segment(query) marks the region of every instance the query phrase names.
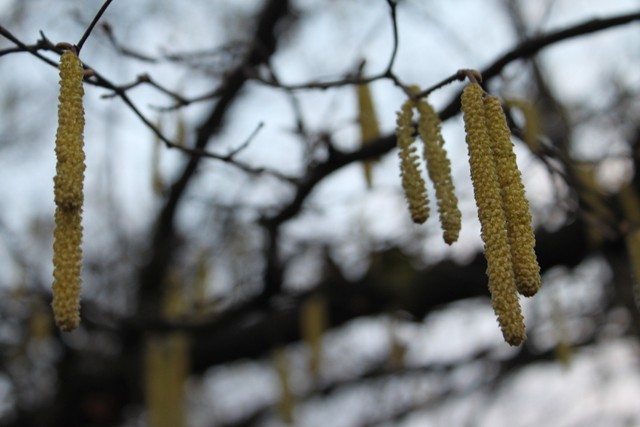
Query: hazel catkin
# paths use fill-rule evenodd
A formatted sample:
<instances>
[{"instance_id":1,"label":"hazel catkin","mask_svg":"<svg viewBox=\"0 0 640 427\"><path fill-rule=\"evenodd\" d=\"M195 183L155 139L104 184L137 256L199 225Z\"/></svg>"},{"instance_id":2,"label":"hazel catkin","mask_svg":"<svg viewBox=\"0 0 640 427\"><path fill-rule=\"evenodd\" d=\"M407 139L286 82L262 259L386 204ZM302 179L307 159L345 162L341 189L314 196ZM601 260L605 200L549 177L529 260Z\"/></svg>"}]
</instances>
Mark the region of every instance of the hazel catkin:
<instances>
[{"instance_id":1,"label":"hazel catkin","mask_svg":"<svg viewBox=\"0 0 640 427\"><path fill-rule=\"evenodd\" d=\"M82 251L82 227L81 222L83 199L83 184L85 165L83 146L84 112L82 102L83 92L83 68L75 52L70 49L60 56L60 90L58 112L58 125L55 150L57 161L54 182L54 200L56 205L53 253L53 299L52 304L56 323L62 331L71 331L79 325Z\"/></svg>"},{"instance_id":2,"label":"hazel catkin","mask_svg":"<svg viewBox=\"0 0 640 427\"><path fill-rule=\"evenodd\" d=\"M425 182L421 175L419 158L416 152L416 147L412 145L415 140L413 124L412 122L413 110L415 103L410 98L402 106L397 118L397 144L400 150L399 155L401 162L400 166L401 172L401 180L413 222L420 224L427 220L429 213L428 199Z\"/></svg>"},{"instance_id":3,"label":"hazel catkin","mask_svg":"<svg viewBox=\"0 0 640 427\"><path fill-rule=\"evenodd\" d=\"M422 100L418 105L419 116L418 130L424 145L424 157L426 162L428 174L434 186L444 241L449 245L458 240L461 224L461 213L458 207L458 200L454 193L455 189L451 174L451 165L444 147L444 141L440 131L441 122L437 114L431 105Z\"/></svg>"},{"instance_id":4,"label":"hazel catkin","mask_svg":"<svg viewBox=\"0 0 640 427\"><path fill-rule=\"evenodd\" d=\"M520 172L517 165L509 130L503 110L499 100L493 96L487 96L484 101L486 120L491 143L491 148L495 162L498 181L501 191L502 203L506 217L508 237L517 289L523 296L533 296L539 289L541 285L540 270L535 252L535 238L532 226L532 219L529 209L529 204L525 196L525 191Z\"/></svg>"},{"instance_id":5,"label":"hazel catkin","mask_svg":"<svg viewBox=\"0 0 640 427\"><path fill-rule=\"evenodd\" d=\"M378 138L380 134L376 113L370 89L368 84L357 85L357 96L359 113L358 120L360 126L361 142L363 146ZM372 178L373 160L364 160L362 164L365 178L368 188L372 188Z\"/></svg>"},{"instance_id":6,"label":"hazel catkin","mask_svg":"<svg viewBox=\"0 0 640 427\"><path fill-rule=\"evenodd\" d=\"M316 294L311 296L303 302L300 312L300 318L301 334L309 349L309 369L315 379L318 377L322 355L322 341L323 335L327 327L327 318L328 314L327 299L323 294Z\"/></svg>"},{"instance_id":7,"label":"hazel catkin","mask_svg":"<svg viewBox=\"0 0 640 427\"><path fill-rule=\"evenodd\" d=\"M487 260L487 272L492 303L505 341L511 345L519 345L526 339L525 326L515 285L515 280L508 240L505 214L502 203L494 159L492 154L483 101L483 91L479 84L471 83L463 90L461 102L469 156L471 175L481 228L481 235L485 245L485 256Z\"/></svg>"}]
</instances>

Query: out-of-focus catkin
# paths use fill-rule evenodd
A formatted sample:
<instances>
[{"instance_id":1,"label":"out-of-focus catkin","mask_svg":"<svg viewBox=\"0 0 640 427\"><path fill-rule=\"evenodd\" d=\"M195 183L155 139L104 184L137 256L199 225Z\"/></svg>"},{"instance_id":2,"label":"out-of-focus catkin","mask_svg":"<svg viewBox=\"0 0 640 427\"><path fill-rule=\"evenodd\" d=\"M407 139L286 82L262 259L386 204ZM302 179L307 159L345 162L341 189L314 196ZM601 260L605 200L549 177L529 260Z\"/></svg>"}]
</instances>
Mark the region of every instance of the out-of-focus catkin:
<instances>
[{"instance_id":1,"label":"out-of-focus catkin","mask_svg":"<svg viewBox=\"0 0 640 427\"><path fill-rule=\"evenodd\" d=\"M357 85L357 94L359 111L359 115L358 119L360 127L361 137L361 143L363 146L378 138L380 134L377 118L369 86L368 84ZM364 175L368 188L372 188L372 172L373 162L370 160L364 160L363 165Z\"/></svg>"},{"instance_id":2,"label":"out-of-focus catkin","mask_svg":"<svg viewBox=\"0 0 640 427\"><path fill-rule=\"evenodd\" d=\"M210 251L205 249L200 253L196 268L196 278L193 291L193 300L194 316L204 318L214 310L213 300L208 301L207 296L207 291L209 280L212 275L210 261L211 256Z\"/></svg>"},{"instance_id":3,"label":"out-of-focus catkin","mask_svg":"<svg viewBox=\"0 0 640 427\"><path fill-rule=\"evenodd\" d=\"M557 360L566 368L569 368L571 362L573 349L569 340L569 334L567 330L567 325L565 313L563 312L558 295L550 294L549 297L551 304L551 318L553 327L556 337L556 346L553 350Z\"/></svg>"},{"instance_id":4,"label":"out-of-focus catkin","mask_svg":"<svg viewBox=\"0 0 640 427\"><path fill-rule=\"evenodd\" d=\"M160 162L162 142L158 135L154 132L154 139L151 154L151 183L154 194L161 196L165 189L165 185L160 168ZM156 127L160 133L162 131L162 122L160 118L156 121Z\"/></svg>"},{"instance_id":5,"label":"out-of-focus catkin","mask_svg":"<svg viewBox=\"0 0 640 427\"><path fill-rule=\"evenodd\" d=\"M541 145L539 141L539 137L542 129L539 116L535 105L528 101L523 99L505 99L505 105L510 108L513 107L518 108L524 117L524 126L523 133L525 143L533 153L537 153L541 150Z\"/></svg>"},{"instance_id":6,"label":"out-of-focus catkin","mask_svg":"<svg viewBox=\"0 0 640 427\"><path fill-rule=\"evenodd\" d=\"M156 427L184 427L186 423L185 398L185 382L189 373L189 351L190 347L188 336L183 332L174 332L167 335L150 335L145 338L144 359L145 397L147 411L148 425Z\"/></svg>"},{"instance_id":7,"label":"out-of-focus catkin","mask_svg":"<svg viewBox=\"0 0 640 427\"><path fill-rule=\"evenodd\" d=\"M526 339L525 326L517 293L508 240L505 214L502 204L502 200L486 122L482 88L476 83L471 83L463 91L461 101L469 155L471 175L481 228L482 238L485 244L485 254L487 261L487 272L493 308L497 316L505 341L511 345L519 345Z\"/></svg>"},{"instance_id":8,"label":"out-of-focus catkin","mask_svg":"<svg viewBox=\"0 0 640 427\"><path fill-rule=\"evenodd\" d=\"M280 416L283 422L287 424L293 424L294 420L294 411L295 407L294 396L290 384L290 369L286 349L283 347L278 347L273 351L272 356L281 390L281 394L278 407Z\"/></svg>"},{"instance_id":9,"label":"out-of-focus catkin","mask_svg":"<svg viewBox=\"0 0 640 427\"><path fill-rule=\"evenodd\" d=\"M510 133L500 101L495 96L489 96L484 99L486 120L492 150L506 218L508 237L517 289L523 296L533 296L539 289L541 285L540 270L535 252L535 238L532 226L532 220L520 172L517 165Z\"/></svg>"},{"instance_id":10,"label":"out-of-focus catkin","mask_svg":"<svg viewBox=\"0 0 640 427\"><path fill-rule=\"evenodd\" d=\"M415 140L414 131L412 120L415 103L410 98L401 108L397 118L397 144L400 150L399 153L402 185L404 190L413 222L420 224L427 220L429 213L428 199L425 182L420 173L420 164L419 157L416 153L416 147L412 145Z\"/></svg>"},{"instance_id":11,"label":"out-of-focus catkin","mask_svg":"<svg viewBox=\"0 0 640 427\"><path fill-rule=\"evenodd\" d=\"M458 240L461 225L461 213L458 207L458 200L454 193L455 189L451 174L451 165L444 147L444 141L440 130L441 122L436 112L429 103L422 101L418 105L419 116L418 130L424 145L424 156L427 166L429 177L433 183L437 200L439 214L444 240L448 245Z\"/></svg>"},{"instance_id":12,"label":"out-of-focus catkin","mask_svg":"<svg viewBox=\"0 0 640 427\"><path fill-rule=\"evenodd\" d=\"M316 294L309 297L302 305L300 315L301 333L309 349L309 368L315 379L318 376L322 357L322 337L327 326L327 318L328 310L326 297L321 294Z\"/></svg>"},{"instance_id":13,"label":"out-of-focus catkin","mask_svg":"<svg viewBox=\"0 0 640 427\"><path fill-rule=\"evenodd\" d=\"M57 158L56 173L54 180L54 198L56 206L53 252L54 275L52 304L56 323L62 331L71 331L79 325L80 317L80 299L82 252L82 228L81 221L83 201L83 185L85 166L85 155L83 149L84 112L82 100L84 92L82 84L83 78L83 69L78 57L73 51L67 50L60 58L60 89L55 153Z\"/></svg>"}]
</instances>

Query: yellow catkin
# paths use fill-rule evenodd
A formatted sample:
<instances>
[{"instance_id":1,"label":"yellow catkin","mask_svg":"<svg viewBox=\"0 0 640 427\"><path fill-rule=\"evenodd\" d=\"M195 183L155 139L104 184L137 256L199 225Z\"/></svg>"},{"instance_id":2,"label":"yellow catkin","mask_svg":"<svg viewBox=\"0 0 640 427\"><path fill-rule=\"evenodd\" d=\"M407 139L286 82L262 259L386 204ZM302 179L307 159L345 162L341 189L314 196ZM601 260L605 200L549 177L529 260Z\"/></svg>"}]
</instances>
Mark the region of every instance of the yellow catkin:
<instances>
[{"instance_id":1,"label":"yellow catkin","mask_svg":"<svg viewBox=\"0 0 640 427\"><path fill-rule=\"evenodd\" d=\"M165 283L162 304L162 313L165 319L172 321L183 319L187 316L189 309L184 281L180 273L177 269L174 269L169 271L166 282Z\"/></svg>"},{"instance_id":2,"label":"yellow catkin","mask_svg":"<svg viewBox=\"0 0 640 427\"><path fill-rule=\"evenodd\" d=\"M487 272L493 308L496 314L505 341L511 345L520 345L526 338L525 327L517 292L508 241L505 213L502 204L494 160L491 151L484 110L482 88L476 83L471 83L463 91L461 101L469 155L471 175L481 228L481 233L485 246L485 254L487 261Z\"/></svg>"},{"instance_id":3,"label":"yellow catkin","mask_svg":"<svg viewBox=\"0 0 640 427\"><path fill-rule=\"evenodd\" d=\"M195 282L193 292L193 299L194 313L196 317L204 317L210 313L215 307L207 300L207 291L209 280L211 276L210 263L210 252L207 250L203 250L200 254L197 264Z\"/></svg>"},{"instance_id":4,"label":"yellow catkin","mask_svg":"<svg viewBox=\"0 0 640 427\"><path fill-rule=\"evenodd\" d=\"M294 397L290 385L290 370L286 351L283 347L279 347L274 350L272 356L281 390L280 400L278 407L280 416L283 422L287 424L293 424L294 420L294 406L295 408Z\"/></svg>"},{"instance_id":5,"label":"yellow catkin","mask_svg":"<svg viewBox=\"0 0 640 427\"><path fill-rule=\"evenodd\" d=\"M326 297L321 294L316 294L308 298L302 305L300 313L300 321L303 338L309 348L309 369L314 377L318 377L321 362L322 350L322 337L327 325L327 317L328 311Z\"/></svg>"},{"instance_id":6,"label":"yellow catkin","mask_svg":"<svg viewBox=\"0 0 640 427\"><path fill-rule=\"evenodd\" d=\"M151 180L152 188L153 192L157 195L162 195L165 189L165 185L160 168L160 161L162 144L163 144L158 135L154 133L154 139L152 147L151 158ZM162 129L161 121L159 118L156 124L156 127L161 133Z\"/></svg>"},{"instance_id":7,"label":"yellow catkin","mask_svg":"<svg viewBox=\"0 0 640 427\"><path fill-rule=\"evenodd\" d=\"M540 270L535 252L535 238L532 226L532 219L529 209L529 204L525 195L525 190L517 164L510 133L500 101L495 96L487 96L484 101L486 120L499 183L501 191L502 202L506 217L508 236L517 289L523 295L528 297L536 294L541 285Z\"/></svg>"},{"instance_id":8,"label":"yellow catkin","mask_svg":"<svg viewBox=\"0 0 640 427\"><path fill-rule=\"evenodd\" d=\"M416 147L411 145L415 140L413 122L412 124L413 109L415 104L412 100L408 100L401 108L397 118L397 144L400 150L399 155L401 162L400 166L402 183L412 219L416 223L421 224L427 220L429 213L429 208L425 182L421 175L419 166L420 164L418 155L416 153Z\"/></svg>"},{"instance_id":9,"label":"yellow catkin","mask_svg":"<svg viewBox=\"0 0 640 427\"><path fill-rule=\"evenodd\" d=\"M540 149L539 137L542 128L537 110L534 104L524 99L510 99L505 101L505 104L509 107L514 107L520 110L524 117L524 128L523 130L525 143L533 153L537 153Z\"/></svg>"},{"instance_id":10,"label":"yellow catkin","mask_svg":"<svg viewBox=\"0 0 640 427\"><path fill-rule=\"evenodd\" d=\"M391 317L388 324L388 329L390 345L388 359L388 363L391 369L398 370L404 367L405 363L405 359L407 352L407 345L402 342L398 332L398 319Z\"/></svg>"},{"instance_id":11,"label":"yellow catkin","mask_svg":"<svg viewBox=\"0 0 640 427\"><path fill-rule=\"evenodd\" d=\"M620 189L617 195L617 199L626 220L633 226L640 226L640 199L632 183L625 183Z\"/></svg>"},{"instance_id":12,"label":"yellow catkin","mask_svg":"<svg viewBox=\"0 0 640 427\"><path fill-rule=\"evenodd\" d=\"M53 324L51 320L49 309L39 300L38 300L33 303L29 324L29 338L33 341L40 342L52 336L53 329Z\"/></svg>"},{"instance_id":13,"label":"yellow catkin","mask_svg":"<svg viewBox=\"0 0 640 427\"><path fill-rule=\"evenodd\" d=\"M60 58L60 89L55 153L57 158L56 173L54 180L54 198L56 206L53 252L54 275L52 304L56 323L62 331L71 331L79 325L82 251L82 228L81 221L83 201L83 183L85 167L85 155L83 149L84 114L82 100L84 92L82 84L83 76L83 68L76 54L69 49Z\"/></svg>"},{"instance_id":14,"label":"yellow catkin","mask_svg":"<svg viewBox=\"0 0 640 427\"><path fill-rule=\"evenodd\" d=\"M164 336L148 336L145 340L145 400L147 408L148 425L155 427L184 427L186 423L185 398L184 388L189 369L189 341L187 335L183 332L175 332Z\"/></svg>"},{"instance_id":15,"label":"yellow catkin","mask_svg":"<svg viewBox=\"0 0 640 427\"><path fill-rule=\"evenodd\" d=\"M418 104L419 117L418 128L420 136L424 144L424 155L429 176L434 185L444 241L449 245L458 240L461 225L461 213L459 208L451 173L451 165L444 147L444 141L440 129L441 123L437 113L429 103L423 101Z\"/></svg>"},{"instance_id":16,"label":"yellow catkin","mask_svg":"<svg viewBox=\"0 0 640 427\"><path fill-rule=\"evenodd\" d=\"M360 126L361 138L361 143L363 146L376 139L380 136L379 128L375 110L369 86L368 84L361 84L357 86L357 93L359 113L358 121ZM364 175L368 188L372 188L372 170L373 162L370 160L364 160L363 165Z\"/></svg>"},{"instance_id":17,"label":"yellow catkin","mask_svg":"<svg viewBox=\"0 0 640 427\"><path fill-rule=\"evenodd\" d=\"M556 358L562 364L564 368L569 368L571 363L572 353L572 347L569 341L565 315L560 304L559 298L555 295L551 294L549 297L551 300L551 317L554 330L557 339L554 351Z\"/></svg>"}]
</instances>

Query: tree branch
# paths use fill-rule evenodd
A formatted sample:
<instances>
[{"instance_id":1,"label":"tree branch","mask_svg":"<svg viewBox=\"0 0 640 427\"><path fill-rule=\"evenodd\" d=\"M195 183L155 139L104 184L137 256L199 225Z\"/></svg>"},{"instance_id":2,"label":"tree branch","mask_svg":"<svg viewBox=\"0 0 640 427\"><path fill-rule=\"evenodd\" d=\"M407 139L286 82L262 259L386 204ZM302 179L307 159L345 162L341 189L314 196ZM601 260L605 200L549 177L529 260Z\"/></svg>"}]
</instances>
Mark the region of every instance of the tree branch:
<instances>
[{"instance_id":1,"label":"tree branch","mask_svg":"<svg viewBox=\"0 0 640 427\"><path fill-rule=\"evenodd\" d=\"M197 130L196 135L195 149L204 150L212 136L218 133L222 125L228 109L236 98L247 79L246 70L251 69L260 64L266 62L275 51L277 42L276 25L288 13L289 2L285 0L269 0L265 5L258 20L256 32L253 38L252 46L245 59L237 68L230 72L220 89L220 98L208 117ZM142 298L143 311L152 317L157 316L158 292L166 271L171 262L176 246L175 216L180 203L203 157L198 155L193 155L188 160L180 176L174 183L159 216L151 245L152 251L149 261L140 273L141 292L146 296Z\"/></svg>"}]
</instances>

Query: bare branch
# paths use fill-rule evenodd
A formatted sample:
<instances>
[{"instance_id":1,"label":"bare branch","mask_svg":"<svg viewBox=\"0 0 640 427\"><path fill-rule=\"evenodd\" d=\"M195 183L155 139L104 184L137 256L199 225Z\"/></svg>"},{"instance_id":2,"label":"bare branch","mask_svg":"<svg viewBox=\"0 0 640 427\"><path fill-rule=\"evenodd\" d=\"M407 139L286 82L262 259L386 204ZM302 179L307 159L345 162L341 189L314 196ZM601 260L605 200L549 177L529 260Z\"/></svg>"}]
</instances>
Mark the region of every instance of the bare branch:
<instances>
[{"instance_id":1,"label":"bare branch","mask_svg":"<svg viewBox=\"0 0 640 427\"><path fill-rule=\"evenodd\" d=\"M605 19L595 19L535 37L518 44L518 45L501 56L490 65L481 71L485 83L498 75L509 64L514 61L534 55L545 47L557 43L561 41L623 25L640 20L640 11L632 13L620 15ZM457 94L443 110L440 114L443 120L458 114L460 107L460 94Z\"/></svg>"},{"instance_id":2,"label":"bare branch","mask_svg":"<svg viewBox=\"0 0 640 427\"><path fill-rule=\"evenodd\" d=\"M58 64L50 59L43 56L37 51L40 49L55 50L53 46L42 46L38 43L37 45L33 46L29 46L23 43L4 27L0 25L0 34L17 45L20 49L19 51L25 51L30 53L37 57L46 63L53 66L57 68Z\"/></svg>"},{"instance_id":3,"label":"bare branch","mask_svg":"<svg viewBox=\"0 0 640 427\"><path fill-rule=\"evenodd\" d=\"M157 59L143 54L138 52L135 52L131 49L119 43L113 33L113 30L111 26L107 21L102 24L102 28L107 36L108 39L116 50L123 55L140 60L145 62L152 63L158 63Z\"/></svg>"},{"instance_id":4,"label":"bare branch","mask_svg":"<svg viewBox=\"0 0 640 427\"><path fill-rule=\"evenodd\" d=\"M227 156L229 159L233 159L239 153L247 148L251 142L262 128L265 124L261 121L243 144L242 144L238 147L232 150Z\"/></svg>"},{"instance_id":5,"label":"bare branch","mask_svg":"<svg viewBox=\"0 0 640 427\"><path fill-rule=\"evenodd\" d=\"M392 53L388 65L384 74L388 76L392 75L392 69L394 64L398 49L399 45L398 30L397 15L397 4L395 0L387 0L390 10L392 22L393 36L393 46Z\"/></svg>"},{"instance_id":6,"label":"bare branch","mask_svg":"<svg viewBox=\"0 0 640 427\"><path fill-rule=\"evenodd\" d=\"M97 13L87 29L80 40L77 44L77 50L78 54L79 54L84 44L91 33L93 29L101 17L109 6L113 0L106 0L105 2Z\"/></svg>"}]
</instances>

